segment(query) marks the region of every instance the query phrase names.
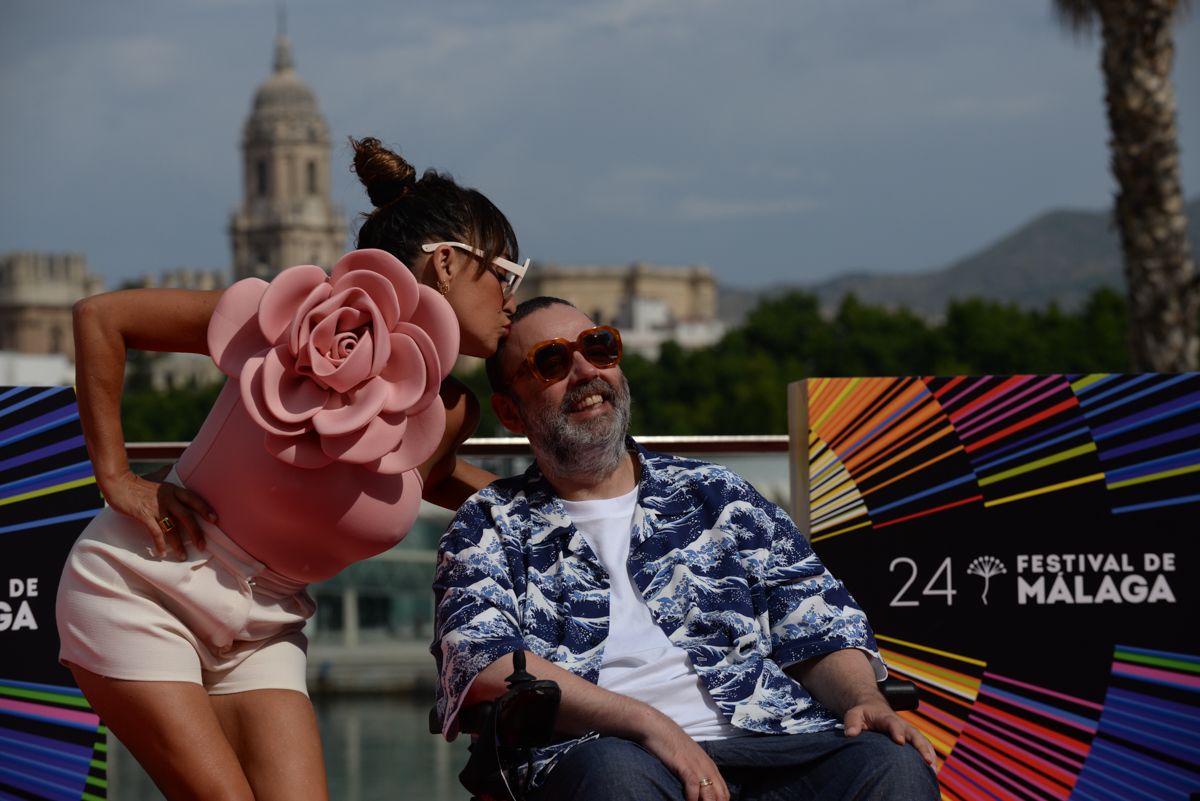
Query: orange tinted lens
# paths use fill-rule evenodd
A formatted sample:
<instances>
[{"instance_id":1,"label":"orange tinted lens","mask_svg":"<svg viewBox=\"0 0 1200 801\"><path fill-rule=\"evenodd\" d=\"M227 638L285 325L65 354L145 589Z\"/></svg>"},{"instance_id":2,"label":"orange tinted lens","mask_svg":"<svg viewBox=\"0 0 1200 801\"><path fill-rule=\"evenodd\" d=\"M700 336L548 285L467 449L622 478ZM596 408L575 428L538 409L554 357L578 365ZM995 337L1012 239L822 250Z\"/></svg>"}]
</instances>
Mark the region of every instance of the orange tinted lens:
<instances>
[{"instance_id":1,"label":"orange tinted lens","mask_svg":"<svg viewBox=\"0 0 1200 801\"><path fill-rule=\"evenodd\" d=\"M596 367L605 368L613 366L619 361L621 353L620 343L610 331L602 329L585 333L581 338L580 349L586 359Z\"/></svg>"},{"instance_id":2,"label":"orange tinted lens","mask_svg":"<svg viewBox=\"0 0 1200 801\"><path fill-rule=\"evenodd\" d=\"M564 344L557 342L552 342L542 346L533 353L532 365L539 378L544 381L558 381L567 375L570 369L572 350Z\"/></svg>"}]
</instances>

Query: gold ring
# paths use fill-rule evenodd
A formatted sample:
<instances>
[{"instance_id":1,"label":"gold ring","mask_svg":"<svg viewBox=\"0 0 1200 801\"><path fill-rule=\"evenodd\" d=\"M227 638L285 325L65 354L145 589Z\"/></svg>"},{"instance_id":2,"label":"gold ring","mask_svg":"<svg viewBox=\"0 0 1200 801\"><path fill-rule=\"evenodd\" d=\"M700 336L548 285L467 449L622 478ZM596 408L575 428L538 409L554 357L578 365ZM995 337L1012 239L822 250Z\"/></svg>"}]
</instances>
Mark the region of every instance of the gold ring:
<instances>
[{"instance_id":1,"label":"gold ring","mask_svg":"<svg viewBox=\"0 0 1200 801\"><path fill-rule=\"evenodd\" d=\"M175 529L176 525L172 518L168 515L165 515L158 520L159 524L164 533L168 533Z\"/></svg>"},{"instance_id":2,"label":"gold ring","mask_svg":"<svg viewBox=\"0 0 1200 801\"><path fill-rule=\"evenodd\" d=\"M714 781L707 777L702 777L699 782L699 787L704 787L712 785Z\"/></svg>"}]
</instances>

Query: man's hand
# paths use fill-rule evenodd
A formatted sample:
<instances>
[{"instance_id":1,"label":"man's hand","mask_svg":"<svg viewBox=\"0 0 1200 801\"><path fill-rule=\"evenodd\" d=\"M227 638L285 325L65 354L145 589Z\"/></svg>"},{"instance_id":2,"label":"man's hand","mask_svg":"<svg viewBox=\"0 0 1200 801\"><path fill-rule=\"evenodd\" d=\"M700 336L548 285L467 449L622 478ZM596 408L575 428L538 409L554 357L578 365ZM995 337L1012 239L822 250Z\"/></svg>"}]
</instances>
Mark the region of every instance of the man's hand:
<instances>
[{"instance_id":1,"label":"man's hand","mask_svg":"<svg viewBox=\"0 0 1200 801\"><path fill-rule=\"evenodd\" d=\"M925 737L893 711L878 688L873 667L865 653L857 649L842 649L788 666L785 672L801 683L816 700L842 718L846 736L853 737L865 730L886 734L898 744L912 744L931 768L936 766L934 749Z\"/></svg>"},{"instance_id":2,"label":"man's hand","mask_svg":"<svg viewBox=\"0 0 1200 801\"><path fill-rule=\"evenodd\" d=\"M878 701L873 701L855 706L846 711L843 718L844 732L847 737L857 736L863 731L875 731L886 735L899 745L910 744L918 750L924 760L932 768L936 766L936 754L930 742L917 729L902 718L882 698Z\"/></svg>"},{"instance_id":3,"label":"man's hand","mask_svg":"<svg viewBox=\"0 0 1200 801\"><path fill-rule=\"evenodd\" d=\"M728 788L718 769L706 752L673 721L655 711L654 717L662 719L652 723L639 743L656 757L680 779L687 801L729 801L730 795Z\"/></svg>"}]
</instances>

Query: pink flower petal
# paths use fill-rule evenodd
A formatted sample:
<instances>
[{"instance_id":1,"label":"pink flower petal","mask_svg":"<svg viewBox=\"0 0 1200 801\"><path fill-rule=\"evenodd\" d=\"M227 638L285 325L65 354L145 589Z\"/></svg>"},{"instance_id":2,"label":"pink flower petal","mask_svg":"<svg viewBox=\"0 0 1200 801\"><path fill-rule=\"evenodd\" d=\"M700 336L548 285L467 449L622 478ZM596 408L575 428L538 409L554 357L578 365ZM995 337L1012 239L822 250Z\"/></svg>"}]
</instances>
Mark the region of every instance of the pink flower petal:
<instances>
[{"instance_id":1,"label":"pink flower petal","mask_svg":"<svg viewBox=\"0 0 1200 801\"><path fill-rule=\"evenodd\" d=\"M354 270L342 276L334 282L333 287L335 294L350 288L360 289L381 314L383 330L390 330L399 319L400 307L394 285L385 277L377 273L364 270Z\"/></svg>"},{"instance_id":2,"label":"pink flower petal","mask_svg":"<svg viewBox=\"0 0 1200 801\"><path fill-rule=\"evenodd\" d=\"M294 368L294 361L286 345L281 345L267 352L263 365L262 389L265 404L274 418L285 424L302 423L310 419L324 408L330 393L307 376L297 373Z\"/></svg>"},{"instance_id":3,"label":"pink flower petal","mask_svg":"<svg viewBox=\"0 0 1200 801\"><path fill-rule=\"evenodd\" d=\"M460 341L460 326L451 306L446 300L431 287L420 285L420 303L409 321L428 334L435 346L443 371L439 377L443 379L451 372L457 357Z\"/></svg>"},{"instance_id":4,"label":"pink flower petal","mask_svg":"<svg viewBox=\"0 0 1200 801\"><path fill-rule=\"evenodd\" d=\"M387 364L380 375L389 387L389 394L382 410L389 413L409 412L425 393L427 386L427 376L431 371L427 369L421 349L411 336L401 333L389 334L391 355Z\"/></svg>"},{"instance_id":5,"label":"pink flower petal","mask_svg":"<svg viewBox=\"0 0 1200 801\"><path fill-rule=\"evenodd\" d=\"M321 445L325 453L337 461L360 464L365 464L376 460L396 448L406 433L407 419L405 415L381 415L373 418L365 427L345 435L337 436L325 436L321 438Z\"/></svg>"},{"instance_id":6,"label":"pink flower petal","mask_svg":"<svg viewBox=\"0 0 1200 801\"><path fill-rule=\"evenodd\" d=\"M276 418L266 399L263 388L265 356L254 356L247 360L240 377L240 394L244 407L251 418L267 432L282 436L295 436L309 427L301 423L289 423Z\"/></svg>"},{"instance_id":7,"label":"pink flower petal","mask_svg":"<svg viewBox=\"0 0 1200 801\"><path fill-rule=\"evenodd\" d=\"M316 469L325 467L335 460L325 454L320 445L319 439L315 432L310 431L303 435L283 437L268 433L264 434L264 447L276 458L295 467L306 469Z\"/></svg>"},{"instance_id":8,"label":"pink flower petal","mask_svg":"<svg viewBox=\"0 0 1200 801\"><path fill-rule=\"evenodd\" d=\"M314 322L314 315L317 321L324 318L325 314L315 314L316 310L326 303L332 292L331 284L327 283L315 287L294 312L291 324L288 330L288 341L293 354L299 355L303 352L309 331Z\"/></svg>"},{"instance_id":9,"label":"pink flower petal","mask_svg":"<svg viewBox=\"0 0 1200 801\"><path fill-rule=\"evenodd\" d=\"M313 265L303 265L287 268L274 277L263 296L258 309L258 321L263 334L270 343L277 343L289 329L297 311L317 288L327 283L328 277L320 267Z\"/></svg>"},{"instance_id":10,"label":"pink flower petal","mask_svg":"<svg viewBox=\"0 0 1200 801\"><path fill-rule=\"evenodd\" d=\"M222 293L214 309L207 331L207 341L209 352L217 366L226 376L237 377L250 357L261 353L272 344L264 339L257 323L256 315L260 300L269 285L259 278L247 278L234 283Z\"/></svg>"},{"instance_id":11,"label":"pink flower petal","mask_svg":"<svg viewBox=\"0 0 1200 801\"><path fill-rule=\"evenodd\" d=\"M425 382L424 390L420 398L412 404L408 413L414 413L426 407L438 393L443 375L448 374L449 370L443 373L436 347L430 337L425 331L410 323L399 323L392 335L409 337L418 347L426 367Z\"/></svg>"},{"instance_id":12,"label":"pink flower petal","mask_svg":"<svg viewBox=\"0 0 1200 801\"><path fill-rule=\"evenodd\" d=\"M350 434L364 427L379 414L388 396L388 384L382 379L377 377L368 381L361 387L350 394L332 397L329 404L312 419L317 432L324 437Z\"/></svg>"},{"instance_id":13,"label":"pink flower petal","mask_svg":"<svg viewBox=\"0 0 1200 801\"><path fill-rule=\"evenodd\" d=\"M375 468L378 472L388 474L400 473L421 465L434 455L445 431L446 417L445 406L439 401L428 405L425 410L408 418L407 430L398 448L382 457Z\"/></svg>"},{"instance_id":14,"label":"pink flower petal","mask_svg":"<svg viewBox=\"0 0 1200 801\"><path fill-rule=\"evenodd\" d=\"M351 252L342 257L335 265L332 271L332 276L335 282L347 273L356 270L368 270L378 273L389 280L395 288L399 310L398 319L407 320L412 316L418 302L417 281L411 272L397 259L386 251L375 249L359 249Z\"/></svg>"},{"instance_id":15,"label":"pink flower petal","mask_svg":"<svg viewBox=\"0 0 1200 801\"><path fill-rule=\"evenodd\" d=\"M349 392L373 377L371 370L373 351L373 339L369 331L365 331L353 350L340 363L313 353L313 373L334 391L340 393Z\"/></svg>"}]
</instances>

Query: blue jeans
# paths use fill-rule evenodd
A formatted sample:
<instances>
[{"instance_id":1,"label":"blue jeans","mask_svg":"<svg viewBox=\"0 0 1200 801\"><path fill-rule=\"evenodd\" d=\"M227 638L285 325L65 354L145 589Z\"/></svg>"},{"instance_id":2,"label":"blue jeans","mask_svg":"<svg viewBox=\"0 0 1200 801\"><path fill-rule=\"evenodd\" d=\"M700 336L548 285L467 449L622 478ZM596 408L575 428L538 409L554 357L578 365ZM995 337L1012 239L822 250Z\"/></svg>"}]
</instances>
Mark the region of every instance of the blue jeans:
<instances>
[{"instance_id":1,"label":"blue jeans","mask_svg":"<svg viewBox=\"0 0 1200 801\"><path fill-rule=\"evenodd\" d=\"M935 801L940 797L936 777L912 746L899 746L884 735L869 731L848 739L840 730L809 734L787 735L756 735L699 743L715 762L729 787L733 801L830 801L846 799L861 801ZM613 737L603 737L574 747L560 759L541 788L529 796L530 801L616 801L685 801L684 790L678 778L648 751L633 742Z\"/></svg>"}]
</instances>

